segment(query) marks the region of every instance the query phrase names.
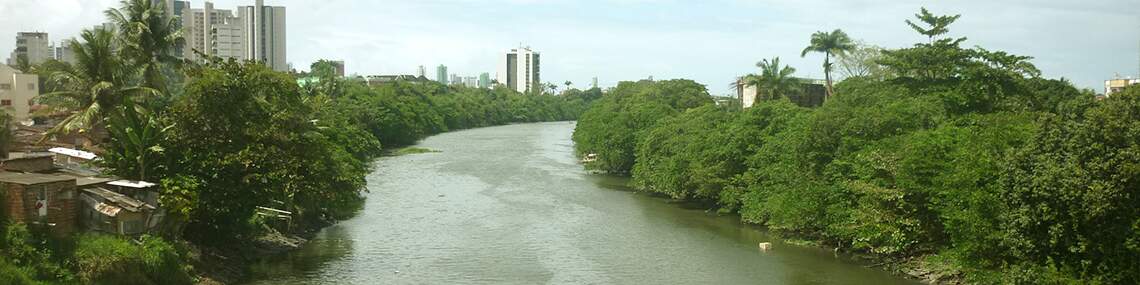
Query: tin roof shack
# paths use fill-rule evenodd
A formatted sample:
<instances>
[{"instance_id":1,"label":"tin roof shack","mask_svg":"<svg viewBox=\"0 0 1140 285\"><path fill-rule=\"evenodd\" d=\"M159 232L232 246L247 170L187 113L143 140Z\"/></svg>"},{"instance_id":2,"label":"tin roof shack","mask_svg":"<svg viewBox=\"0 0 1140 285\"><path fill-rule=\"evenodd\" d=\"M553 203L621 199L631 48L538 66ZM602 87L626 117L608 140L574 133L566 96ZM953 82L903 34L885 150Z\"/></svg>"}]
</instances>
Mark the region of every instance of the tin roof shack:
<instances>
[{"instance_id":1,"label":"tin roof shack","mask_svg":"<svg viewBox=\"0 0 1140 285\"><path fill-rule=\"evenodd\" d=\"M32 173L20 173L0 171L0 190L3 190L5 216L11 221L34 225L47 226L52 233L58 236L65 236L74 233L76 229L79 204L75 178L55 175Z\"/></svg>"},{"instance_id":2,"label":"tin roof shack","mask_svg":"<svg viewBox=\"0 0 1140 285\"><path fill-rule=\"evenodd\" d=\"M157 207L126 195L99 187L83 189L81 195L85 205L82 215L88 230L100 231L114 234L135 236L148 232L158 222L155 218Z\"/></svg>"}]
</instances>

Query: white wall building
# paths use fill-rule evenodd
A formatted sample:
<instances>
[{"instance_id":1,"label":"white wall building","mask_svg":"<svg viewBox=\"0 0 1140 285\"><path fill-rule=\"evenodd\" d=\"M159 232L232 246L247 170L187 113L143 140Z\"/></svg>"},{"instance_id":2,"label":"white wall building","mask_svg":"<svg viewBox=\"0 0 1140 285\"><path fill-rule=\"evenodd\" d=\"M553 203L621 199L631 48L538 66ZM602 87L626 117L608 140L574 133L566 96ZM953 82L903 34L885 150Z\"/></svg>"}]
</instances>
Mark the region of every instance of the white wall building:
<instances>
[{"instance_id":1,"label":"white wall building","mask_svg":"<svg viewBox=\"0 0 1140 285\"><path fill-rule=\"evenodd\" d=\"M6 65L0 65L0 109L12 116L17 121L24 121L29 119L30 106L32 105L33 98L39 94L38 76L34 74L23 74L11 67Z\"/></svg>"},{"instance_id":2,"label":"white wall building","mask_svg":"<svg viewBox=\"0 0 1140 285\"><path fill-rule=\"evenodd\" d=\"M265 6L262 0L256 0L255 5L238 7L235 14L234 10L216 9L211 1L204 2L201 8L191 9L189 1L168 1L169 13L181 17L181 24L186 46L178 48L182 57L194 60L204 60L195 51L208 55L229 59L246 60L257 60L278 71L288 71L289 67L287 62L286 43L285 7Z\"/></svg>"},{"instance_id":3,"label":"white wall building","mask_svg":"<svg viewBox=\"0 0 1140 285\"><path fill-rule=\"evenodd\" d=\"M288 71L289 67L286 58L286 14L285 7L264 5L264 0L255 0L255 5L239 7L238 16L243 21L246 50L246 58L263 62L272 69L279 71Z\"/></svg>"},{"instance_id":4,"label":"white wall building","mask_svg":"<svg viewBox=\"0 0 1140 285\"><path fill-rule=\"evenodd\" d=\"M533 90L538 91L542 91L540 76L540 54L532 50L528 47L521 47L516 49L512 49L506 53L500 62L499 70L496 76L497 81L511 89L515 90L522 93Z\"/></svg>"},{"instance_id":5,"label":"white wall building","mask_svg":"<svg viewBox=\"0 0 1140 285\"><path fill-rule=\"evenodd\" d=\"M36 32L18 32L16 38L16 47L11 53L7 61L8 65L17 65L19 57L26 57L30 64L39 64L49 59L53 59L55 54L48 37L48 33Z\"/></svg>"}]
</instances>

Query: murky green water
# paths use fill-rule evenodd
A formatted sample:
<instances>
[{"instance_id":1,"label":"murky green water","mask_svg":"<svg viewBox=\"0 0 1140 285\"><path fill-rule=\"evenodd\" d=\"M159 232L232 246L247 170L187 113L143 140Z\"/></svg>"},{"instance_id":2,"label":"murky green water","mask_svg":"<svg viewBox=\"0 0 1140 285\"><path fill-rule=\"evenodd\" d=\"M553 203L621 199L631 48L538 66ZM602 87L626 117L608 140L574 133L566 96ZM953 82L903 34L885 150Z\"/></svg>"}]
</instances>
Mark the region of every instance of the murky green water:
<instances>
[{"instance_id":1,"label":"murky green water","mask_svg":"<svg viewBox=\"0 0 1140 285\"><path fill-rule=\"evenodd\" d=\"M505 126L448 133L426 139L420 146L443 152L380 159L374 173L370 175L367 205L358 217L327 229L300 251L254 266L256 284L752 284L910 284L914 283L837 258L828 250L799 247L776 242L773 251L760 252L756 244L772 240L764 231L740 224L736 217L719 217L625 190L623 178L589 175L576 163L570 138L574 123L561 122Z\"/></svg>"}]
</instances>

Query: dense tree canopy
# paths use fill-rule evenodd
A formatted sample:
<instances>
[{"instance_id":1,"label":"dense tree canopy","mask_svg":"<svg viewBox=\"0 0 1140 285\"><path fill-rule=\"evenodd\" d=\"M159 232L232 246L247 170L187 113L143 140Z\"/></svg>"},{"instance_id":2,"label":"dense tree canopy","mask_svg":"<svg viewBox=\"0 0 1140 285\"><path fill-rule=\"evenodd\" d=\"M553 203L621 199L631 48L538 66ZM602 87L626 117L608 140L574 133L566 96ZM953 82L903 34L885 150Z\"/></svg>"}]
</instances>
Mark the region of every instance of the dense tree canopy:
<instances>
[{"instance_id":1,"label":"dense tree canopy","mask_svg":"<svg viewBox=\"0 0 1140 285\"><path fill-rule=\"evenodd\" d=\"M777 232L812 240L847 251L870 253L885 259L926 264L937 274L979 283L1079 283L1130 284L1140 282L1140 211L1136 210L1140 176L1140 86L1098 101L1092 92L1079 90L1064 80L1043 79L1028 57L980 48L962 48L965 39L936 39L956 17L932 16L931 41L900 49L883 50L871 64L885 71L882 76L853 76L835 85L836 96L815 110L797 107L785 100L763 101L742 112L707 105L696 108L678 108L654 97L629 96L620 86L585 112L574 135L579 152L599 154L587 168L632 175L631 185L638 190L704 203L725 212L738 212L744 221L763 225ZM652 83L623 83L626 88Z\"/></svg>"}]
</instances>

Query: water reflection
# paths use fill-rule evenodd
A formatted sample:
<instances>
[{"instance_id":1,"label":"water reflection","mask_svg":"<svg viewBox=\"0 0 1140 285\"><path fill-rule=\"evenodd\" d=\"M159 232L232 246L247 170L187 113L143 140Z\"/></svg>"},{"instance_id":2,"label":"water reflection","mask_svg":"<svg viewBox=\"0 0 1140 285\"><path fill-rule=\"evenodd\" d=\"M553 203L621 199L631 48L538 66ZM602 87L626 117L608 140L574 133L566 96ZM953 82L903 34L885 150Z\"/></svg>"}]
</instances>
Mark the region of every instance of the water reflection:
<instances>
[{"instance_id":1,"label":"water reflection","mask_svg":"<svg viewBox=\"0 0 1140 285\"><path fill-rule=\"evenodd\" d=\"M360 216L324 231L300 251L262 262L252 268L260 284L706 284L908 284L913 283L834 257L830 251L783 244L758 228L741 224L738 217L718 215L701 207L690 207L628 190L626 178L587 174L576 163L569 137L574 124L562 123L516 125L456 132L430 138L421 145L443 152L427 154L384 158L369 179L368 201ZM758 242L775 242L774 251L759 252Z\"/></svg>"}]
</instances>

